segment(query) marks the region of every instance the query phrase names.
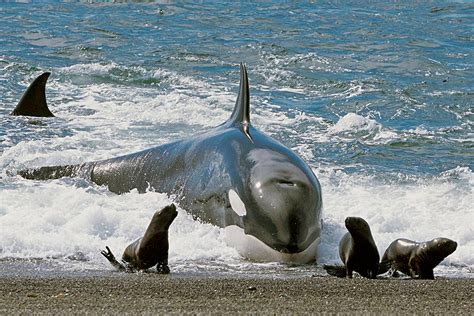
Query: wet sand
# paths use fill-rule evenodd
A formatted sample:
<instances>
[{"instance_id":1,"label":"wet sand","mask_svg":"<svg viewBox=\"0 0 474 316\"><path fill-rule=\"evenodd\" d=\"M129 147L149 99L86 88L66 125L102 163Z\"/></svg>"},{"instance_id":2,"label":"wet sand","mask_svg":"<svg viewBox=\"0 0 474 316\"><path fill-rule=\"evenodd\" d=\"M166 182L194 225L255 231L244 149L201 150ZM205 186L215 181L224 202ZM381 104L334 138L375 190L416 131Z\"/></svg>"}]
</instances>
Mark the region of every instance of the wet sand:
<instances>
[{"instance_id":1,"label":"wet sand","mask_svg":"<svg viewBox=\"0 0 474 316\"><path fill-rule=\"evenodd\" d=\"M402 313L471 314L474 309L473 299L474 279L447 279L439 278L435 280L388 279L370 280L359 278L350 280L324 276L287 279L189 276L173 274L164 276L154 273L140 274L112 273L93 275L34 276L32 275L0 276L0 314L64 314L74 313L113 314L138 313L142 314L171 313L256 313L260 314L293 313L347 313L356 314L377 313Z\"/></svg>"}]
</instances>

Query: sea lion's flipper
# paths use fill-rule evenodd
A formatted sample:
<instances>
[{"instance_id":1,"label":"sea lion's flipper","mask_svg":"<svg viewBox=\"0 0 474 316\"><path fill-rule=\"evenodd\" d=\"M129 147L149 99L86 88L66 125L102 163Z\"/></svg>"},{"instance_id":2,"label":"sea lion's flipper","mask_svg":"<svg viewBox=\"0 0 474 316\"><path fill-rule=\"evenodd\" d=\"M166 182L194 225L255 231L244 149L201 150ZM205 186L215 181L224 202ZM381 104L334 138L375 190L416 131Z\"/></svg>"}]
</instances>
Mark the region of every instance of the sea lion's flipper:
<instances>
[{"instance_id":1,"label":"sea lion's flipper","mask_svg":"<svg viewBox=\"0 0 474 316\"><path fill-rule=\"evenodd\" d=\"M390 270L391 266L392 266L390 261L383 261L379 263L378 267L378 271L377 275L383 274Z\"/></svg>"},{"instance_id":2,"label":"sea lion's flipper","mask_svg":"<svg viewBox=\"0 0 474 316\"><path fill-rule=\"evenodd\" d=\"M324 265L323 267L329 275L330 275L341 278L345 278L346 276L346 267L342 265Z\"/></svg>"},{"instance_id":3,"label":"sea lion's flipper","mask_svg":"<svg viewBox=\"0 0 474 316\"><path fill-rule=\"evenodd\" d=\"M167 260L162 261L164 262L158 262L157 266L156 267L157 272L161 274L169 274L170 272L170 271Z\"/></svg>"},{"instance_id":4,"label":"sea lion's flipper","mask_svg":"<svg viewBox=\"0 0 474 316\"><path fill-rule=\"evenodd\" d=\"M346 265L346 278L352 279L353 277L353 269L348 265Z\"/></svg>"},{"instance_id":5,"label":"sea lion's flipper","mask_svg":"<svg viewBox=\"0 0 474 316\"><path fill-rule=\"evenodd\" d=\"M45 91L45 86L50 73L46 72L39 76L32 82L23 95L18 104L12 112L11 115L29 116L44 117L54 117L47 105Z\"/></svg>"},{"instance_id":6,"label":"sea lion's flipper","mask_svg":"<svg viewBox=\"0 0 474 316\"><path fill-rule=\"evenodd\" d=\"M127 267L119 262L118 262L108 246L106 246L106 250L101 250L101 254L116 268L120 271L124 271L127 270Z\"/></svg>"},{"instance_id":7,"label":"sea lion's flipper","mask_svg":"<svg viewBox=\"0 0 474 316\"><path fill-rule=\"evenodd\" d=\"M419 272L419 278L422 279L429 279L433 280L434 278L434 276L433 269L429 268L421 268Z\"/></svg>"}]
</instances>

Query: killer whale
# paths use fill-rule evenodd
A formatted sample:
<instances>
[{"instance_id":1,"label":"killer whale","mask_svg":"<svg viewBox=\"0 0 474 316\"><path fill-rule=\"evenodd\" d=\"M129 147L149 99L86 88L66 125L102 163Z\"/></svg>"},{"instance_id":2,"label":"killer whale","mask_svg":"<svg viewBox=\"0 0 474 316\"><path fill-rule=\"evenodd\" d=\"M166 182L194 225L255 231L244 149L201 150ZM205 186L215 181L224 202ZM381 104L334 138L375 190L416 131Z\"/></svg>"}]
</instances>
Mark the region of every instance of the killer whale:
<instances>
[{"instance_id":1,"label":"killer whale","mask_svg":"<svg viewBox=\"0 0 474 316\"><path fill-rule=\"evenodd\" d=\"M53 113L49 109L47 105L46 99L45 90L46 83L50 75L50 72L45 72L40 75L32 82L24 93L19 102L15 108L11 113L11 115L18 116L24 116L47 117L54 117Z\"/></svg>"},{"instance_id":2,"label":"killer whale","mask_svg":"<svg viewBox=\"0 0 474 316\"><path fill-rule=\"evenodd\" d=\"M250 103L248 79L246 67L240 64L240 91L232 114L226 122L208 131L190 138L173 142L139 152L100 161L83 163L79 165L51 166L22 170L17 173L27 179L54 179L64 177L83 177L99 185L107 185L110 191L120 194L135 189L144 193L149 189L173 195L177 203L196 218L225 229L225 240L237 249L241 255L255 260L303 263L314 261L321 230L321 215L322 201L320 184L309 166L293 151L253 127L250 121Z\"/></svg>"}]
</instances>

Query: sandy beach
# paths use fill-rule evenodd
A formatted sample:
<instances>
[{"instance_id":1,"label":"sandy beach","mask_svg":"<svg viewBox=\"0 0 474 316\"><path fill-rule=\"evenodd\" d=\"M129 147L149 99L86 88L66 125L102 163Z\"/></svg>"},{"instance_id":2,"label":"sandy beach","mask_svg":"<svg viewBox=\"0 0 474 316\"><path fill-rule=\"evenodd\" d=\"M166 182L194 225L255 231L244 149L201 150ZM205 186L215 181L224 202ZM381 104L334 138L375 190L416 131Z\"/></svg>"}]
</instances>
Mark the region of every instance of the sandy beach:
<instances>
[{"instance_id":1,"label":"sandy beach","mask_svg":"<svg viewBox=\"0 0 474 316\"><path fill-rule=\"evenodd\" d=\"M288 313L341 313L360 314L373 313L377 314L398 313L469 314L474 310L473 297L474 280L470 279L449 279L439 278L435 280L385 279L371 280L356 278L351 280L320 276L289 279L222 277L208 277L172 274L168 275L159 275L155 273L132 274L111 272L97 275L66 274L62 276L43 276L21 275L0 277L0 313L5 315L16 314L55 314L78 313L106 314L207 313L261 313L265 314Z\"/></svg>"}]
</instances>

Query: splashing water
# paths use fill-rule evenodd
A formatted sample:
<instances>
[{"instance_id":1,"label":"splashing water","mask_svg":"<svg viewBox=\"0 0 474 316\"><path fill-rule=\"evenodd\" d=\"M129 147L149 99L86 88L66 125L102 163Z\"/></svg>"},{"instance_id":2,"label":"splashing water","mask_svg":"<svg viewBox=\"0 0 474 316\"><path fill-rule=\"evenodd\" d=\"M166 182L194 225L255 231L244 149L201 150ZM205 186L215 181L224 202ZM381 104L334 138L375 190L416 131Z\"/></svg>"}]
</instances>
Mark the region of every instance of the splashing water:
<instances>
[{"instance_id":1,"label":"splashing water","mask_svg":"<svg viewBox=\"0 0 474 316\"><path fill-rule=\"evenodd\" d=\"M338 263L337 244L345 231L343 224L345 216L360 216L368 220L381 255L392 240L402 237L422 241L442 236L458 241L458 249L435 270L436 274L471 278L474 266L473 197L473 175L472 38L466 25L472 25L472 4L456 2L430 9L425 6L381 4L368 8L362 4L299 4L295 3L243 5L197 4L193 5L151 4L93 5L65 3L58 7L11 3L0 8L1 25L0 54L0 117L0 260L51 260L69 269L111 269L98 250L107 245L117 254L143 233L154 211L172 202L173 198L157 192L116 194L81 179L63 179L41 182L25 180L15 175L21 168L86 162L133 152L199 133L225 121L232 111L238 84L238 62L243 61L248 64L251 93L251 120L256 127L290 147L308 162L320 180L323 189L324 227L318 254L318 263ZM244 274L250 271L259 275L284 276L315 273L313 267L295 267L274 263L249 262L225 244L222 229L195 221L182 208L170 229L170 265L175 272ZM56 118L30 118L9 116L28 83L42 71L52 71L47 87L47 100Z\"/></svg>"}]
</instances>

